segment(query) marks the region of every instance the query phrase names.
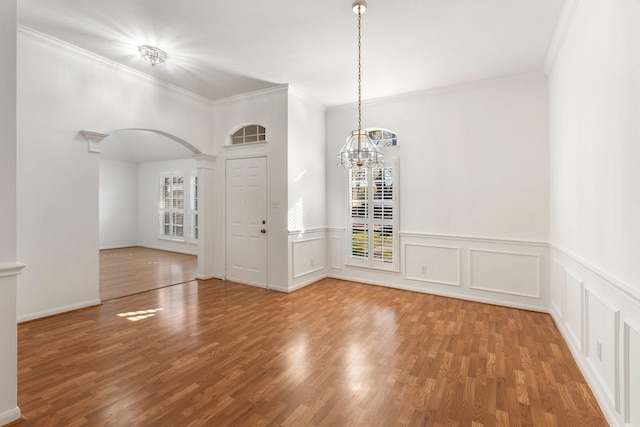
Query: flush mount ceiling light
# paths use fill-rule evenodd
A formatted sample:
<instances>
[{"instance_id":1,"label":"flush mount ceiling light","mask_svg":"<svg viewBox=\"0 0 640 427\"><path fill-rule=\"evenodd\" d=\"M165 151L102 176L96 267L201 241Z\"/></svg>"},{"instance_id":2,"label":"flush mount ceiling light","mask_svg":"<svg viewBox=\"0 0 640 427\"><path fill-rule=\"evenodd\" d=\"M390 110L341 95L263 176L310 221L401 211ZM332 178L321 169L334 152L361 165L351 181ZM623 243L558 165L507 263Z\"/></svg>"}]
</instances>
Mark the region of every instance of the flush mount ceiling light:
<instances>
[{"instance_id":1,"label":"flush mount ceiling light","mask_svg":"<svg viewBox=\"0 0 640 427\"><path fill-rule=\"evenodd\" d=\"M337 164L347 168L370 168L380 164L382 155L371 140L366 131L362 130L362 107L361 60L361 20L362 14L367 10L367 5L365 1L356 0L352 6L353 10L358 16L358 129L352 131L346 143L338 155L339 160Z\"/></svg>"},{"instance_id":2,"label":"flush mount ceiling light","mask_svg":"<svg viewBox=\"0 0 640 427\"><path fill-rule=\"evenodd\" d=\"M147 45L143 45L138 48L142 58L153 66L164 63L166 59L166 53L159 48Z\"/></svg>"}]
</instances>

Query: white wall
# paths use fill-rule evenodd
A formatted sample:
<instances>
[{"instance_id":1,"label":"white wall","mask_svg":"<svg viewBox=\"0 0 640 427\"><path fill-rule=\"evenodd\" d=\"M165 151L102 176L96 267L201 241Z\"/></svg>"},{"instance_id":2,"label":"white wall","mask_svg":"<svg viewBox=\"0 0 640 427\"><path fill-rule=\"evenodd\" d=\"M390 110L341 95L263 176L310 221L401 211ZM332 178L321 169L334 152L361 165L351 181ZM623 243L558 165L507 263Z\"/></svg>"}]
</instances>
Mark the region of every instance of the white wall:
<instances>
[{"instance_id":1,"label":"white wall","mask_svg":"<svg viewBox=\"0 0 640 427\"><path fill-rule=\"evenodd\" d=\"M188 177L190 172L196 170L196 161L192 159L138 163L137 174L136 180L137 184L137 236L136 241L138 246L197 255L197 245L186 241L182 242L158 239L158 212L159 182L160 174L175 173L183 173Z\"/></svg>"},{"instance_id":2,"label":"white wall","mask_svg":"<svg viewBox=\"0 0 640 427\"><path fill-rule=\"evenodd\" d=\"M297 231L322 227L326 226L326 192L325 183L326 179L325 132L325 108L312 102L290 87L288 101L288 150L287 154L288 170L288 224L289 231Z\"/></svg>"},{"instance_id":3,"label":"white wall","mask_svg":"<svg viewBox=\"0 0 640 427\"><path fill-rule=\"evenodd\" d=\"M214 102L213 120L215 128L213 133L217 157L214 174L214 189L217 210L211 213L216 228L211 232L216 241L215 253L219 254L216 258L214 273L216 277L224 277L225 231L224 226L225 204L225 159L262 156L267 156L267 174L268 178L267 193L267 233L269 257L268 262L268 287L284 291L288 290L287 248L288 240L287 212L288 202L287 190L288 186L287 163L287 118L288 88L282 87L276 89L257 92ZM233 146L227 148L228 136L239 127L251 123L259 124L265 126L267 143L243 147Z\"/></svg>"},{"instance_id":4,"label":"white wall","mask_svg":"<svg viewBox=\"0 0 640 427\"><path fill-rule=\"evenodd\" d=\"M365 103L363 107L363 127L383 127L398 133L401 267L399 272L384 273L345 266L347 247L345 232L347 189L347 173L330 161L339 151L349 133L357 125L357 112L354 105L331 108L327 115L327 206L329 228L330 275L415 290L541 310L548 307L548 115L547 80L542 74L534 73L481 82ZM439 272L444 259L447 267Z\"/></svg>"},{"instance_id":5,"label":"white wall","mask_svg":"<svg viewBox=\"0 0 640 427\"><path fill-rule=\"evenodd\" d=\"M318 280L326 275L326 191L325 108L314 103L290 87L288 102L288 185L289 281L288 290L291 291Z\"/></svg>"},{"instance_id":6,"label":"white wall","mask_svg":"<svg viewBox=\"0 0 640 427\"><path fill-rule=\"evenodd\" d=\"M111 130L130 128L155 129L181 138L206 154L212 151L211 104L204 99L152 79L147 76L26 29L19 29L17 70L18 116L18 201L18 257L30 266L18 280L18 320L25 320L98 303L98 229L99 154L88 152L87 143L78 133L82 129L105 133Z\"/></svg>"},{"instance_id":7,"label":"white wall","mask_svg":"<svg viewBox=\"0 0 640 427\"><path fill-rule=\"evenodd\" d=\"M0 189L0 219L0 295L0 425L5 425L20 418L21 414L17 404L17 358L16 323L16 275L20 273L20 266L17 262L16 213L16 0L9 0L0 3L0 78L0 181L2 185Z\"/></svg>"},{"instance_id":8,"label":"white wall","mask_svg":"<svg viewBox=\"0 0 640 427\"><path fill-rule=\"evenodd\" d=\"M123 161L107 160L101 159L99 163L99 249L105 249L134 246L138 244L137 236L138 224L138 168L136 163Z\"/></svg>"},{"instance_id":9,"label":"white wall","mask_svg":"<svg viewBox=\"0 0 640 427\"><path fill-rule=\"evenodd\" d=\"M550 77L550 139L551 213L550 217L552 313L612 425L640 425L640 331L640 167L640 120L640 3L636 0L573 0L567 2L548 62Z\"/></svg>"},{"instance_id":10,"label":"white wall","mask_svg":"<svg viewBox=\"0 0 640 427\"><path fill-rule=\"evenodd\" d=\"M363 127L384 127L399 135L400 171L401 229L408 232L546 241L548 236L548 163L547 83L543 75L535 74L501 79L367 103L363 107ZM351 129L357 126L357 116L352 106L329 109L327 128L327 159L335 158ZM347 196L346 171L334 167L335 162L328 161L329 223L331 227L343 227L345 223L344 205Z\"/></svg>"}]
</instances>

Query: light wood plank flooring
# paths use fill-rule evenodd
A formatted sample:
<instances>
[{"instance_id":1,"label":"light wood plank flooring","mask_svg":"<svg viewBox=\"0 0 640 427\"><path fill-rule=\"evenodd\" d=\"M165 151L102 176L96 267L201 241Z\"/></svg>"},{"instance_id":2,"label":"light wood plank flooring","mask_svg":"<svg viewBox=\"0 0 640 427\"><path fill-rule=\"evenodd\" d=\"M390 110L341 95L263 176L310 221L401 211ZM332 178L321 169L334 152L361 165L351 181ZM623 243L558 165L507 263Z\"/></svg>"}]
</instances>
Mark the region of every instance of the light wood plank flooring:
<instances>
[{"instance_id":1,"label":"light wood plank flooring","mask_svg":"<svg viewBox=\"0 0 640 427\"><path fill-rule=\"evenodd\" d=\"M607 425L597 403L549 315L331 279L326 279L288 295L224 281L191 282L108 301L99 306L18 325L19 357L18 403L26 419L17 426L351 426L598 426Z\"/></svg>"},{"instance_id":2,"label":"light wood plank flooring","mask_svg":"<svg viewBox=\"0 0 640 427\"><path fill-rule=\"evenodd\" d=\"M100 250L100 299L104 301L138 293L170 285L187 282L195 279L197 262L196 256L139 247L124 248L104 250Z\"/></svg>"}]
</instances>

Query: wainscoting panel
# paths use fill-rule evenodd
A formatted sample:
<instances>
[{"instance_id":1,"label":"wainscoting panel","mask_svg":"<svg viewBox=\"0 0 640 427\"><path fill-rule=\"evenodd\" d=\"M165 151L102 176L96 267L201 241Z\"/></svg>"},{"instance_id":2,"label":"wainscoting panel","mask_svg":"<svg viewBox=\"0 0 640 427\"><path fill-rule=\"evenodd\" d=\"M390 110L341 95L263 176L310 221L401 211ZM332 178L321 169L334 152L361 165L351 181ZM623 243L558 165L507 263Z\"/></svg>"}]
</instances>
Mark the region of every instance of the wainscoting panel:
<instances>
[{"instance_id":1,"label":"wainscoting panel","mask_svg":"<svg viewBox=\"0 0 640 427\"><path fill-rule=\"evenodd\" d=\"M630 426L640 426L640 397L640 359L640 328L625 322L624 329L624 366L623 375L624 381L625 409L625 423Z\"/></svg>"},{"instance_id":2,"label":"wainscoting panel","mask_svg":"<svg viewBox=\"0 0 640 427\"><path fill-rule=\"evenodd\" d=\"M565 275L564 266L555 260L552 260L550 266L550 299L551 309L561 320L564 316L564 311L563 313L564 303Z\"/></svg>"},{"instance_id":3,"label":"wainscoting panel","mask_svg":"<svg viewBox=\"0 0 640 427\"><path fill-rule=\"evenodd\" d=\"M427 282L431 282L446 285L457 286L461 286L460 261L460 248L419 244L412 244L406 243L404 246L403 256L404 262L404 277L407 279Z\"/></svg>"},{"instance_id":4,"label":"wainscoting panel","mask_svg":"<svg viewBox=\"0 0 640 427\"><path fill-rule=\"evenodd\" d=\"M276 289L285 292L291 292L313 283L327 276L327 254L328 256L327 244L326 229L313 229L315 230L297 231L289 231L289 282L286 288Z\"/></svg>"},{"instance_id":5,"label":"wainscoting panel","mask_svg":"<svg viewBox=\"0 0 640 427\"><path fill-rule=\"evenodd\" d=\"M587 289L585 303L585 347L587 359L606 390L610 403L614 405L617 411L620 407L619 382L619 321L620 311L612 307L601 298Z\"/></svg>"},{"instance_id":6,"label":"wainscoting panel","mask_svg":"<svg viewBox=\"0 0 640 427\"><path fill-rule=\"evenodd\" d=\"M345 243L348 239L344 228L331 228L326 231L329 249L327 275L334 278L465 299L482 302L545 312L549 312L549 248L547 243L478 237L434 235L419 233L399 233L399 272L347 264L348 249Z\"/></svg>"},{"instance_id":7,"label":"wainscoting panel","mask_svg":"<svg viewBox=\"0 0 640 427\"><path fill-rule=\"evenodd\" d=\"M325 249L324 245L325 241L324 237L318 237L301 240L293 241L293 278L295 279L324 269L325 253Z\"/></svg>"},{"instance_id":8,"label":"wainscoting panel","mask_svg":"<svg viewBox=\"0 0 640 427\"><path fill-rule=\"evenodd\" d=\"M470 288L481 290L535 298L540 298L540 267L539 256L534 254L478 249L469 249L469 266Z\"/></svg>"},{"instance_id":9,"label":"wainscoting panel","mask_svg":"<svg viewBox=\"0 0 640 427\"><path fill-rule=\"evenodd\" d=\"M622 281L567 250L552 244L550 251L552 288L563 275L558 270L562 267L565 282L564 297L564 318L560 317L560 312L552 308L551 313L581 370L611 425L631 427L640 425L640 289Z\"/></svg>"},{"instance_id":10,"label":"wainscoting panel","mask_svg":"<svg viewBox=\"0 0 640 427\"><path fill-rule=\"evenodd\" d=\"M342 237L338 236L331 236L330 244L330 248L331 268L336 269L342 269L343 259L343 241Z\"/></svg>"},{"instance_id":11,"label":"wainscoting panel","mask_svg":"<svg viewBox=\"0 0 640 427\"><path fill-rule=\"evenodd\" d=\"M564 314L564 320L568 330L575 345L579 348L581 352L584 352L583 333L583 318L584 296L584 285L583 281L577 278L573 273L566 271L564 301L565 299Z\"/></svg>"}]
</instances>

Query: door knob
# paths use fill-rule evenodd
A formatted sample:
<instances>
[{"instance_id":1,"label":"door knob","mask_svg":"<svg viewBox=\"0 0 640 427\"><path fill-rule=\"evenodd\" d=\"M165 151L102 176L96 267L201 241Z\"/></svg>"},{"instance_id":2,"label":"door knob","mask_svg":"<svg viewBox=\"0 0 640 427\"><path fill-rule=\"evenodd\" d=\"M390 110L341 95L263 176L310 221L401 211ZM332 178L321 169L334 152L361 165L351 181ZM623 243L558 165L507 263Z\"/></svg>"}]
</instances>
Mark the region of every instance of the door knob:
<instances>
[{"instance_id":1,"label":"door knob","mask_svg":"<svg viewBox=\"0 0 640 427\"><path fill-rule=\"evenodd\" d=\"M266 229L262 229L259 231L263 234L266 234Z\"/></svg>"}]
</instances>

